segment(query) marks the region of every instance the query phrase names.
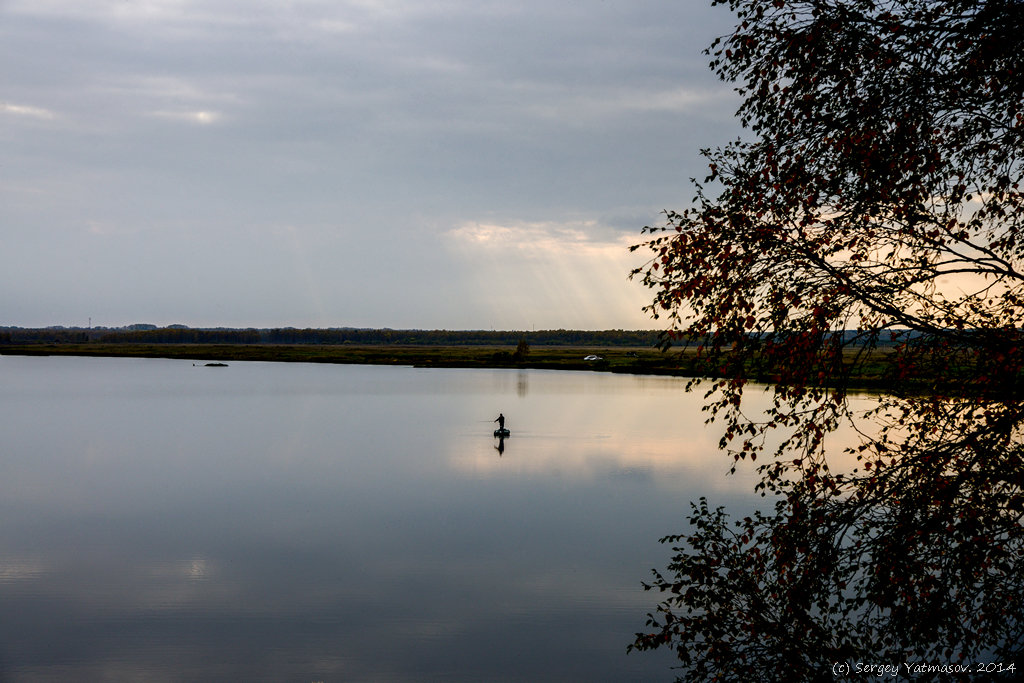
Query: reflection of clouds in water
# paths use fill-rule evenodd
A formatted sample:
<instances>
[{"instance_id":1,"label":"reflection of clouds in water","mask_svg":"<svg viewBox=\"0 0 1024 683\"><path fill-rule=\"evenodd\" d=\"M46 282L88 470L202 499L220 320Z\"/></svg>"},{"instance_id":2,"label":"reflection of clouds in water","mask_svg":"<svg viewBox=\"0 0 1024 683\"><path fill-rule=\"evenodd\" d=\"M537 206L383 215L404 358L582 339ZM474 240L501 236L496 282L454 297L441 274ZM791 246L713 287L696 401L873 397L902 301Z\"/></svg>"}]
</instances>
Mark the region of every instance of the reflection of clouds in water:
<instances>
[{"instance_id":1,"label":"reflection of clouds in water","mask_svg":"<svg viewBox=\"0 0 1024 683\"><path fill-rule=\"evenodd\" d=\"M680 484L669 480L701 473L701 478L716 479L728 469L717 449L717 437L705 425L695 395L684 392L685 380L636 376L611 376L593 373L559 373L531 372L529 390L506 415L513 436L506 442L504 457L499 461L490 448L484 448L472 437L461 436L448 445L449 464L454 470L475 476L504 476L555 477L582 481L624 476L655 481L658 486ZM511 394L513 375L495 375L495 384Z\"/></svg>"},{"instance_id":2,"label":"reflection of clouds in water","mask_svg":"<svg viewBox=\"0 0 1024 683\"><path fill-rule=\"evenodd\" d=\"M727 476L733 461L715 448L714 440L703 437L686 442L653 440L637 443L609 445L609 439L585 440L562 439L558 449L537 448L528 436L514 436L506 441L502 458L466 439L453 449L449 465L458 472L475 477L535 478L539 480L551 478L584 482L606 479L622 482L639 483L660 489L673 489L698 495L711 491L749 492L757 479L753 467L738 466L736 475Z\"/></svg>"},{"instance_id":3,"label":"reflection of clouds in water","mask_svg":"<svg viewBox=\"0 0 1024 683\"><path fill-rule=\"evenodd\" d=\"M0 560L0 584L34 580L39 578L48 572L46 565L40 560L32 558L9 558L4 560Z\"/></svg>"},{"instance_id":4,"label":"reflection of clouds in water","mask_svg":"<svg viewBox=\"0 0 1024 683\"><path fill-rule=\"evenodd\" d=\"M311 680L417 680L439 658L457 661L464 680L489 679L497 652L529 652L514 668L520 680L653 680L656 663L621 653L652 601L638 586L665 553L656 538L680 530L691 499L720 490L717 503L749 495L753 485L725 474L731 462L717 450L718 428L704 426L699 395L684 392L685 380L546 371L418 370L388 367L234 364L228 374L195 373L190 362L20 358L4 365L22 370L5 376L13 447L1 482L11 532L0 549L0 596L14 600L0 616L21 615L30 604L36 621L20 627L19 642L51 643L53 623L70 623L59 645L88 652L64 672L17 661L21 679L102 680L105 666L127 681L151 671L174 671L183 679L296 678L295 661L310 662ZM500 409L510 420L503 458L494 451L493 420ZM55 388L42 392L38 379L50 373ZM44 396L27 407L24 397L33 387ZM94 390L100 380L114 384L106 394ZM83 375L76 384L65 379L77 367ZM450 680L441 665L430 676ZM81 392L67 396L62 383Z\"/></svg>"},{"instance_id":5,"label":"reflection of clouds in water","mask_svg":"<svg viewBox=\"0 0 1024 683\"><path fill-rule=\"evenodd\" d=\"M473 443L459 444L465 447L454 452L449 464L456 470L470 471L475 474L514 475L563 475L583 479L606 475L611 472L646 472L667 474L671 472L703 466L700 455L689 450L680 451L680 444L652 441L618 449L608 445L607 439L574 439L567 437L560 439L557 448L551 449L550 445L538 446L538 440L518 433L506 440L505 446L508 453L516 457L517 467L513 471L503 463L496 462L491 455Z\"/></svg>"},{"instance_id":6,"label":"reflection of clouds in water","mask_svg":"<svg viewBox=\"0 0 1024 683\"><path fill-rule=\"evenodd\" d=\"M205 581L211 577L212 565L206 558L197 556L190 559L183 559L157 565L151 571L151 575L154 579L166 581L187 581L192 582Z\"/></svg>"},{"instance_id":7,"label":"reflection of clouds in water","mask_svg":"<svg viewBox=\"0 0 1024 683\"><path fill-rule=\"evenodd\" d=\"M187 577L190 579L199 581L206 580L208 576L208 569L206 559L198 558L188 562L187 571Z\"/></svg>"},{"instance_id":8,"label":"reflection of clouds in water","mask_svg":"<svg viewBox=\"0 0 1024 683\"><path fill-rule=\"evenodd\" d=\"M766 452L756 463L746 460L734 463L732 457L718 448L723 427L720 423L704 424L708 414L700 410L702 392L686 393L683 379L646 377L614 378L632 384L629 401L623 401L610 387L621 386L603 376L580 373L547 386L544 373L534 373L530 396L516 406L513 437L506 442L501 460L472 438L460 438L448 446L450 468L475 477L548 477L584 481L612 478L622 481L648 481L659 489L677 490L695 497L709 493L749 493L760 480L756 470L780 443L782 432L773 433L765 442ZM853 468L856 457L842 451L858 443L857 431L848 423L826 438L830 465L835 472ZM753 385L747 394L749 415L757 415L768 407L772 395ZM850 397L851 409L861 412L873 406L876 400L867 394ZM737 473L728 475L735 463Z\"/></svg>"},{"instance_id":9,"label":"reflection of clouds in water","mask_svg":"<svg viewBox=\"0 0 1024 683\"><path fill-rule=\"evenodd\" d=\"M208 609L236 604L242 587L225 574L215 571L213 560L202 556L166 561L139 561L140 557L122 558L111 555L98 541L92 549L79 549L65 557L54 558L58 565L45 584L40 584L38 590L71 602L84 609L100 609L107 613L144 611L162 613L174 613L184 609Z\"/></svg>"}]
</instances>

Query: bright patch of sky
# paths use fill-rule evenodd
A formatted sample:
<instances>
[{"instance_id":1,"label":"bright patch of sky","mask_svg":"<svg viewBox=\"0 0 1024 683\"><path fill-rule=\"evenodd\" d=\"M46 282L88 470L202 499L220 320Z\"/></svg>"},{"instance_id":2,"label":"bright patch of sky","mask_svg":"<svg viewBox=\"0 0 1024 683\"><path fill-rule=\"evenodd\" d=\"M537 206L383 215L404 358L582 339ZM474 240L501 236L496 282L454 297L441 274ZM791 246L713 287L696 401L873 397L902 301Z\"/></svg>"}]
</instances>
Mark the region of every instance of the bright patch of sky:
<instances>
[{"instance_id":1,"label":"bright patch of sky","mask_svg":"<svg viewBox=\"0 0 1024 683\"><path fill-rule=\"evenodd\" d=\"M708 71L702 49L731 26L729 14L702 1L449 0L427 3L404 0L97 0L8 0L0 3L0 216L0 325L183 323L196 326L355 326L458 329L641 328L658 326L641 311L650 294L626 276L642 257L627 250L664 209L678 209L692 194L687 179L705 175L698 150L736 137L735 96Z\"/></svg>"}]
</instances>

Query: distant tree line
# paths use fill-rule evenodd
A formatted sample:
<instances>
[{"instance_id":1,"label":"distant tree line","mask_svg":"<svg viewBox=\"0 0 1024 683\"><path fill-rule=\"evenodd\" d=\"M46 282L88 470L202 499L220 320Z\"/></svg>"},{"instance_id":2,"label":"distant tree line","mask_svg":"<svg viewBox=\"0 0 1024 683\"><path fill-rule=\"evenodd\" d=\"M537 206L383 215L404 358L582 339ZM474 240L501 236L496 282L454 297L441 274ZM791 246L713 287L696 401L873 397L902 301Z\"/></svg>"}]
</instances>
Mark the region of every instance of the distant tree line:
<instances>
[{"instance_id":1,"label":"distant tree line","mask_svg":"<svg viewBox=\"0 0 1024 683\"><path fill-rule=\"evenodd\" d=\"M592 331L558 329L533 331L433 330L406 330L341 328L319 329L308 328L236 329L226 328L204 329L176 326L150 329L68 328L0 328L0 343L16 344L33 343L82 343L93 341L104 343L164 344L353 344L373 345L516 346L523 342L528 346L625 346L648 347L659 343L659 332L651 330L615 330Z\"/></svg>"},{"instance_id":2,"label":"distant tree line","mask_svg":"<svg viewBox=\"0 0 1024 683\"><path fill-rule=\"evenodd\" d=\"M569 345L654 346L658 340L658 332L638 330L615 330L593 331L568 330L516 331L349 329L285 329L260 330L261 340L265 343L298 344L351 344L452 345L516 345L522 340L531 345Z\"/></svg>"},{"instance_id":3,"label":"distant tree line","mask_svg":"<svg viewBox=\"0 0 1024 683\"><path fill-rule=\"evenodd\" d=\"M199 329L174 327L175 328L160 328L149 330L134 330L110 332L100 337L98 341L106 343L182 344L257 344L262 342L260 331L253 329Z\"/></svg>"},{"instance_id":4,"label":"distant tree line","mask_svg":"<svg viewBox=\"0 0 1024 683\"><path fill-rule=\"evenodd\" d=\"M87 330L79 328L0 328L0 344L52 343L85 343L96 336L90 335Z\"/></svg>"}]
</instances>

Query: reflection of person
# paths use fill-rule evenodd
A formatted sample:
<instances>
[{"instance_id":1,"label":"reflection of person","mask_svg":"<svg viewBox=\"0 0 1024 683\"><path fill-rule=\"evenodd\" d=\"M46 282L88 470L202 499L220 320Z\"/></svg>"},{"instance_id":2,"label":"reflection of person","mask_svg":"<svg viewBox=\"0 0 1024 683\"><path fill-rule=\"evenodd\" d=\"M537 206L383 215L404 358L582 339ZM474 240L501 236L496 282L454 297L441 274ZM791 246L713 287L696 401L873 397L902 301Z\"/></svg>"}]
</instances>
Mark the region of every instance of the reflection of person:
<instances>
[{"instance_id":1,"label":"reflection of person","mask_svg":"<svg viewBox=\"0 0 1024 683\"><path fill-rule=\"evenodd\" d=\"M499 426L499 430L505 429L504 428L505 419L503 415L500 412L498 418L495 419L494 422L498 422Z\"/></svg>"}]
</instances>

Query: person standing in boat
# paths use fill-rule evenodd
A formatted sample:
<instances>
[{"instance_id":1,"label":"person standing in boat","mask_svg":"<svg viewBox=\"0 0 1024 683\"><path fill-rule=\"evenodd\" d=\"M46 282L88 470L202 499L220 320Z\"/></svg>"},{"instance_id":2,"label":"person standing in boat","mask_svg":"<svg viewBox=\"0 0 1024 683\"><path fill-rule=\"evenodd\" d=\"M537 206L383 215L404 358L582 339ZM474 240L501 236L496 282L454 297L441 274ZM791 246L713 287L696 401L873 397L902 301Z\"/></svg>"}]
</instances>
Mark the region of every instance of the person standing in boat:
<instances>
[{"instance_id":1,"label":"person standing in boat","mask_svg":"<svg viewBox=\"0 0 1024 683\"><path fill-rule=\"evenodd\" d=\"M499 416L493 422L497 422L499 426L499 430L504 430L505 416L504 418L503 414L499 413Z\"/></svg>"}]
</instances>

